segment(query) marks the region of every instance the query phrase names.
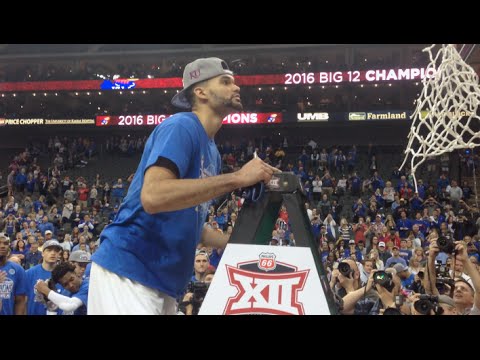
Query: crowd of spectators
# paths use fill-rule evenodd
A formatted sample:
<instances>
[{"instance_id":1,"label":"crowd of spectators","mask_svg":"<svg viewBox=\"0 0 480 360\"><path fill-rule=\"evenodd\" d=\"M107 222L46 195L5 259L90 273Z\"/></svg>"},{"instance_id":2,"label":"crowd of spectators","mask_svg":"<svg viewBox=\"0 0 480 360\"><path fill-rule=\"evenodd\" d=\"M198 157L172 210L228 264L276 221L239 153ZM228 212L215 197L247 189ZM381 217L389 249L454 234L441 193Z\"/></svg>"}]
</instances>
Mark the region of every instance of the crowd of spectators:
<instances>
[{"instance_id":1,"label":"crowd of spectators","mask_svg":"<svg viewBox=\"0 0 480 360\"><path fill-rule=\"evenodd\" d=\"M414 188L411 174L396 169L390 173L393 164L383 164L378 159L382 151L371 145L360 153L354 145L322 148L313 140L295 147L291 139L284 137L282 141L263 138L250 141L243 139L235 143L225 140L218 144L224 172L235 171L251 158L255 151L265 162L296 175L305 189L307 214L311 222L312 234L342 313L378 314L382 308L394 308L404 313L414 313L414 307L404 308L390 302L399 294L412 304L421 299L418 294L438 295L435 288L424 283L438 277L442 286L443 301L453 303L450 310L459 313L476 313L477 270L480 248L480 216L471 184L449 179L448 163L441 159L432 159L427 166L439 175L436 183L419 182L417 193ZM26 271L43 261L43 247L47 240L59 240L58 261L67 260L71 251L82 250L91 255L98 248L100 231L113 220L132 179L128 173L112 182L103 180L104 175L98 174L94 179L70 178L69 169L90 165L92 156L105 156L97 152L95 142L87 138L61 138L52 136L43 147L30 147L15 157L9 167L7 179L8 193L6 198L0 200L0 229L11 239L9 261L18 262ZM244 200L241 189L217 201L211 206L205 225L226 233L233 232ZM199 243L192 283L210 281L221 258L224 249L211 249ZM282 206L274 225L269 245L296 246L286 207ZM105 152L129 155L142 152L146 137L111 137L105 141ZM183 299L179 299L182 313L194 313L198 310L192 302L194 291L188 288ZM455 254L439 251L438 240L443 238L458 241ZM37 160L44 148L52 165L46 169L40 168ZM375 271L386 271L392 283L386 286L373 276ZM466 169L477 161L469 154L463 154ZM457 277L465 279L464 285L455 283ZM439 273L440 265L448 270ZM437 298L427 300L434 305Z\"/></svg>"}]
</instances>

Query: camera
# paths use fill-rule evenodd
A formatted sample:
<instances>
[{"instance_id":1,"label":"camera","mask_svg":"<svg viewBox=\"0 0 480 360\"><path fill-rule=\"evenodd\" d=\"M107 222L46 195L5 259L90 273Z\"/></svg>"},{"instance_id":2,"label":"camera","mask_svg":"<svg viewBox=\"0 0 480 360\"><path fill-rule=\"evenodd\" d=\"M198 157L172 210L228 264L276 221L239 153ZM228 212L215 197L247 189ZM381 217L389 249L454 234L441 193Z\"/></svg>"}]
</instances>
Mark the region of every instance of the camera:
<instances>
[{"instance_id":1,"label":"camera","mask_svg":"<svg viewBox=\"0 0 480 360\"><path fill-rule=\"evenodd\" d=\"M193 293L192 300L191 300L193 305L197 304L201 305L205 297L209 287L209 283L204 282L200 282L196 281L198 282L191 282L189 285L188 292L189 292Z\"/></svg>"},{"instance_id":2,"label":"camera","mask_svg":"<svg viewBox=\"0 0 480 360\"><path fill-rule=\"evenodd\" d=\"M414 303L414 307L417 312L422 315L430 315L431 311L433 310L435 314L437 314L439 305L438 300L439 302L438 296L423 294L421 294L418 300Z\"/></svg>"},{"instance_id":3,"label":"camera","mask_svg":"<svg viewBox=\"0 0 480 360\"><path fill-rule=\"evenodd\" d=\"M394 287L393 278L392 274L382 270L374 273L373 278L374 284L377 284L383 287L390 292L392 291Z\"/></svg>"},{"instance_id":4,"label":"camera","mask_svg":"<svg viewBox=\"0 0 480 360\"><path fill-rule=\"evenodd\" d=\"M439 278L450 278L449 267L448 265L444 265L441 261L437 261L435 265L435 269L436 277Z\"/></svg>"},{"instance_id":5,"label":"camera","mask_svg":"<svg viewBox=\"0 0 480 360\"><path fill-rule=\"evenodd\" d=\"M449 291L446 285L450 286L450 290L452 290L454 288L455 284L455 280L451 278L437 278L436 283L436 287L440 294L442 295L448 292Z\"/></svg>"},{"instance_id":6,"label":"camera","mask_svg":"<svg viewBox=\"0 0 480 360\"><path fill-rule=\"evenodd\" d=\"M341 262L338 266L338 269L341 274L346 277L350 277L351 274L352 276L354 272L351 268L349 264L345 262Z\"/></svg>"},{"instance_id":7,"label":"camera","mask_svg":"<svg viewBox=\"0 0 480 360\"><path fill-rule=\"evenodd\" d=\"M195 281L197 282L190 282L188 286L187 291L193 294L190 302L193 306L193 315L197 315L207 293L210 284L211 283Z\"/></svg>"},{"instance_id":8,"label":"camera","mask_svg":"<svg viewBox=\"0 0 480 360\"><path fill-rule=\"evenodd\" d=\"M453 254L455 250L455 245L452 239L448 237L442 236L440 236L437 240L437 244L438 246L440 251L449 254Z\"/></svg>"}]
</instances>

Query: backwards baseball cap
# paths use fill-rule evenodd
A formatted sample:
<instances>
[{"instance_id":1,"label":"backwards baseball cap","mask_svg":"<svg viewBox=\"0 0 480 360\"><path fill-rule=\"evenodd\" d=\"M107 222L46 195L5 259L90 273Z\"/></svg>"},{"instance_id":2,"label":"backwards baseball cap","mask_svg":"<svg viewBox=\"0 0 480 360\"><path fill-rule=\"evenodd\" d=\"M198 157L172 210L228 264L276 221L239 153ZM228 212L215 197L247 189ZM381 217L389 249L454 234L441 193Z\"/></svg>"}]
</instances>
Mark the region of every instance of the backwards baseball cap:
<instances>
[{"instance_id":1,"label":"backwards baseball cap","mask_svg":"<svg viewBox=\"0 0 480 360\"><path fill-rule=\"evenodd\" d=\"M42 249L45 250L48 248L52 247L56 247L60 249L63 249L59 242L55 240L49 240L45 242Z\"/></svg>"},{"instance_id":2,"label":"backwards baseball cap","mask_svg":"<svg viewBox=\"0 0 480 360\"><path fill-rule=\"evenodd\" d=\"M401 263L398 263L393 266L393 267L396 271L397 274L401 272L406 271L408 270L408 266L405 265Z\"/></svg>"},{"instance_id":3,"label":"backwards baseball cap","mask_svg":"<svg viewBox=\"0 0 480 360\"><path fill-rule=\"evenodd\" d=\"M450 297L446 295L440 295L439 294L438 299L439 304L446 304L450 306L455 307L455 303L453 299Z\"/></svg>"},{"instance_id":4,"label":"backwards baseball cap","mask_svg":"<svg viewBox=\"0 0 480 360\"><path fill-rule=\"evenodd\" d=\"M70 254L69 261L77 262L82 263L87 263L91 262L91 257L89 253L85 251L81 250L76 250L78 251L74 251Z\"/></svg>"},{"instance_id":5,"label":"backwards baseball cap","mask_svg":"<svg viewBox=\"0 0 480 360\"><path fill-rule=\"evenodd\" d=\"M172 99L171 103L175 106L184 109L190 109L191 105L186 96L188 89L195 84L224 74L233 75L233 72L229 70L227 63L224 60L214 57L208 58L200 58L186 65L183 75L183 90L176 94Z\"/></svg>"}]
</instances>

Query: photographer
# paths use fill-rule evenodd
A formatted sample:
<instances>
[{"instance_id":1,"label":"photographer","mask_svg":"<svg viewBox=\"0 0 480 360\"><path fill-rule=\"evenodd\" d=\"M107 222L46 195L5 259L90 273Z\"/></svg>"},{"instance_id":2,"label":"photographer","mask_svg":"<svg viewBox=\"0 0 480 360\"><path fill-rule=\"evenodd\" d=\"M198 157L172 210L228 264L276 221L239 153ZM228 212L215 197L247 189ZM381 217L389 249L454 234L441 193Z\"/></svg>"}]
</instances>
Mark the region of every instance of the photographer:
<instances>
[{"instance_id":1,"label":"photographer","mask_svg":"<svg viewBox=\"0 0 480 360\"><path fill-rule=\"evenodd\" d=\"M395 270L390 268L385 271L378 271L373 274L373 279L374 287L378 294L379 299L375 305L372 308L369 315L377 315L381 314L386 315L393 315L410 314L410 310L408 304L404 302L404 298L401 292L401 281Z\"/></svg>"},{"instance_id":2,"label":"photographer","mask_svg":"<svg viewBox=\"0 0 480 360\"><path fill-rule=\"evenodd\" d=\"M448 274L442 274L440 281L438 281L436 261L437 257L441 250L437 242L439 237L435 235L435 237L429 237L430 244L429 246L427 263L426 268L424 274L424 278L423 285L425 289L425 293L429 295L440 295L439 291L437 288L437 284L444 288L450 289L448 278L449 278ZM447 285L444 284L447 283Z\"/></svg>"},{"instance_id":3,"label":"photographer","mask_svg":"<svg viewBox=\"0 0 480 360\"><path fill-rule=\"evenodd\" d=\"M479 294L480 288L480 274L474 265L468 258L468 254L464 242L457 241L455 244L455 261L463 263L464 270L471 279L471 283L463 278L462 277L455 279L455 285L453 298L455 303L458 314L465 315L480 315L480 298Z\"/></svg>"},{"instance_id":4,"label":"photographer","mask_svg":"<svg viewBox=\"0 0 480 360\"><path fill-rule=\"evenodd\" d=\"M469 261L468 256L464 242L458 241L453 243L454 251L449 252L455 254L455 268L457 268L456 262L461 263L466 274L471 278L468 280L461 276L451 281L451 285L454 285L453 289L453 298L456 308L457 314L462 315L480 315L480 300L478 294L480 290L480 274L474 265ZM443 248L443 243L439 248L438 243L446 240L440 238L438 239L432 239L429 250L428 267L425 273L425 288L427 294L431 294L438 295L437 283L438 281L436 272L435 261L436 254ZM442 275L442 281L448 283Z\"/></svg>"},{"instance_id":5,"label":"photographer","mask_svg":"<svg viewBox=\"0 0 480 360\"><path fill-rule=\"evenodd\" d=\"M361 274L358 263L350 259L346 259L339 264L338 269L333 270L330 285L337 296L343 298L343 307L340 311L341 314L348 315L364 315L368 313L378 297L375 293L371 291L373 278L373 270L365 285L362 288Z\"/></svg>"},{"instance_id":6,"label":"photographer","mask_svg":"<svg viewBox=\"0 0 480 360\"><path fill-rule=\"evenodd\" d=\"M213 269L207 269L204 276L204 281L190 282L187 292L184 296L182 301L179 305L178 310L178 314L183 315L197 315L199 311L208 290L209 286L213 279L215 272Z\"/></svg>"}]
</instances>

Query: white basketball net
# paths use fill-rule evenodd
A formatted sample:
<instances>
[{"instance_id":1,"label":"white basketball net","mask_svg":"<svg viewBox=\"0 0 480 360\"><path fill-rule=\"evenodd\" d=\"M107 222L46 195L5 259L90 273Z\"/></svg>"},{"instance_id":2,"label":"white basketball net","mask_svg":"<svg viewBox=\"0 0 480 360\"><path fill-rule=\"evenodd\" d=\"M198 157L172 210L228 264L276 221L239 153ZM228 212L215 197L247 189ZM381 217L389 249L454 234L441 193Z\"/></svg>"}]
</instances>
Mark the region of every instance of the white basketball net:
<instances>
[{"instance_id":1,"label":"white basketball net","mask_svg":"<svg viewBox=\"0 0 480 360\"><path fill-rule=\"evenodd\" d=\"M434 58L431 50L436 46L435 44L422 50L429 53L430 62L425 73L435 75L422 79L423 89L419 97L416 101L416 108L412 116L413 120L408 138L408 144L405 151L406 155L400 169L405 165L411 153L411 171L415 184L416 191L418 191L415 173L418 167L430 156L437 156L459 149L465 149L480 146L480 133L473 132L470 125L480 120L477 111L480 101L480 88L478 82L478 77L474 70L464 61L453 45L442 45Z\"/></svg>"}]
</instances>

